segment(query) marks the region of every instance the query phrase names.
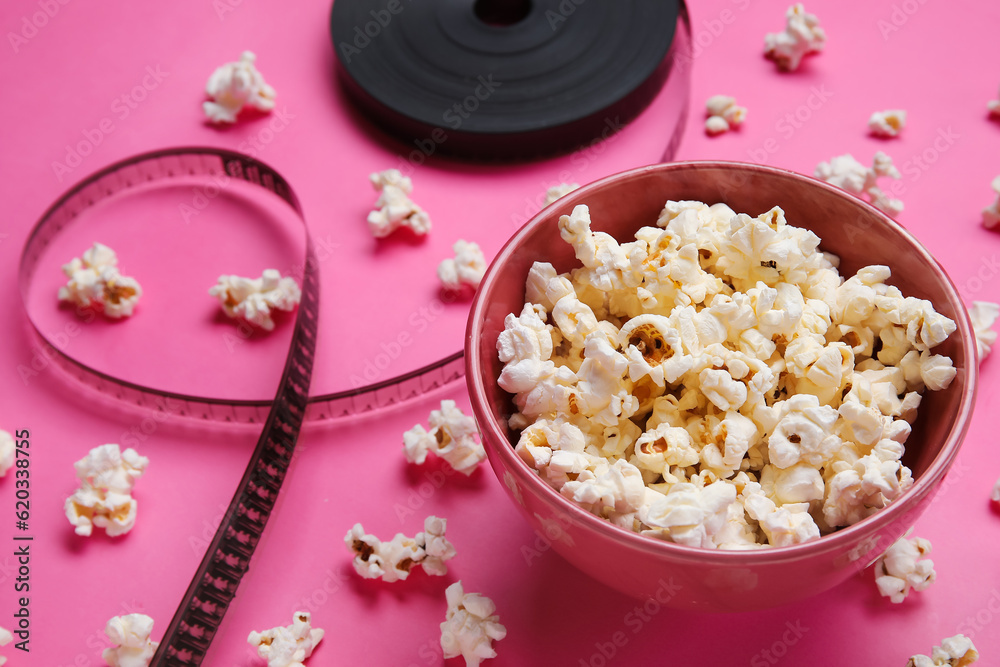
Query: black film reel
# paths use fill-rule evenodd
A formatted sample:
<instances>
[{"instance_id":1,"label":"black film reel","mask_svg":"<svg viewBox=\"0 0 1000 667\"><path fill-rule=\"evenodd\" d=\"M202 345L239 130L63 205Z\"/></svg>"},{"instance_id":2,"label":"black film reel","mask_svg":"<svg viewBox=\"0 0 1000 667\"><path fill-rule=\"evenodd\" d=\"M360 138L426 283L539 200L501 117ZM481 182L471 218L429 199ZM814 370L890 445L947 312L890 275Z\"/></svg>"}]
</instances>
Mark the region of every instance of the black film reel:
<instances>
[{"instance_id":1,"label":"black film reel","mask_svg":"<svg viewBox=\"0 0 1000 667\"><path fill-rule=\"evenodd\" d=\"M443 154L480 159L527 159L570 150L596 137L607 136L610 119L631 120L651 102L663 86L673 64L669 55L684 4L677 0L381 0L337 0L331 12L331 34L343 84L362 111L386 131L409 142L433 141Z\"/></svg>"}]
</instances>

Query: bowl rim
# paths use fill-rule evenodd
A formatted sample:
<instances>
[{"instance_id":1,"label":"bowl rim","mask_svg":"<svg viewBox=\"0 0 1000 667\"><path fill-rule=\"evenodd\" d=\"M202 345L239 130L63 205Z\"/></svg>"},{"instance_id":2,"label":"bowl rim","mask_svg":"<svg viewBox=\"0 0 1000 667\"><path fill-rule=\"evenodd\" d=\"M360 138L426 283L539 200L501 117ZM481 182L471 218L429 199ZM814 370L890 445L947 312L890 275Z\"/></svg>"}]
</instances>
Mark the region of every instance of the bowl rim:
<instances>
[{"instance_id":1,"label":"bowl rim","mask_svg":"<svg viewBox=\"0 0 1000 667\"><path fill-rule=\"evenodd\" d=\"M672 560L724 565L775 564L853 548L875 533L883 532L911 512L917 512L908 526L926 509L925 497L934 494L954 461L970 426L978 385L978 357L975 338L967 310L950 276L924 246L900 224L878 209L841 189L818 179L785 169L752 163L718 160L690 160L648 165L612 174L594 181L570 193L559 201L564 205L577 205L594 193L650 173L713 169L747 170L828 191L874 214L901 235L928 263L937 268L939 281L956 311L956 332L965 351L966 363L954 380L963 382L955 424L941 449L926 469L896 501L863 520L812 541L794 545L730 550L693 547L654 538L618 526L586 510L563 496L517 455L500 426L493 418L483 379L483 361L477 354L489 296L497 282L498 268L508 260L532 231L554 215L552 206L545 207L526 223L504 244L487 269L473 300L466 329L465 358L467 382L472 408L479 425L483 442L490 454L491 465L499 479L501 472L494 463L494 455L502 458L506 469L517 471L518 483L525 484L570 522L597 532L601 537L617 541L625 548ZM880 540L870 550L858 555L858 559L872 559L891 545Z\"/></svg>"}]
</instances>

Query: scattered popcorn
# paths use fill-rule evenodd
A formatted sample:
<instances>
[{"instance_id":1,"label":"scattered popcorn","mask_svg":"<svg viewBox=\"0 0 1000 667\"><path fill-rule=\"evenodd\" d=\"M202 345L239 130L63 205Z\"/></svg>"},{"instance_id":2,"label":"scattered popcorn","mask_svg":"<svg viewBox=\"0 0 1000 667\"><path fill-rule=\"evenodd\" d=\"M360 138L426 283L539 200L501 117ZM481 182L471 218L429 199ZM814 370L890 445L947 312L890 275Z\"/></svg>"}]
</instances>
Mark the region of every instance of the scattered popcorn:
<instances>
[{"instance_id":1,"label":"scattered popcorn","mask_svg":"<svg viewBox=\"0 0 1000 667\"><path fill-rule=\"evenodd\" d=\"M921 538L908 539L904 536L890 547L885 554L877 560L874 567L876 584L881 595L889 598L894 603L901 603L911 590L923 591L935 581L936 577L932 560L925 558L931 550L931 545L928 540Z\"/></svg>"},{"instance_id":2,"label":"scattered popcorn","mask_svg":"<svg viewBox=\"0 0 1000 667\"><path fill-rule=\"evenodd\" d=\"M403 434L404 452L408 461L412 463L421 464L425 462L428 452L433 452L457 471L469 476L486 457L485 449L477 439L478 427L473 417L465 415L452 400L443 400L440 409L431 412L429 418L430 432L419 424Z\"/></svg>"},{"instance_id":3,"label":"scattered popcorn","mask_svg":"<svg viewBox=\"0 0 1000 667\"><path fill-rule=\"evenodd\" d=\"M729 124L722 116L712 116L706 117L705 125L706 133L714 136L726 132L731 128Z\"/></svg>"},{"instance_id":4,"label":"scattered popcorn","mask_svg":"<svg viewBox=\"0 0 1000 667\"><path fill-rule=\"evenodd\" d=\"M706 131L712 135L718 134L740 125L745 119L747 112L747 108L736 105L734 97L723 95L716 95L709 98L706 103Z\"/></svg>"},{"instance_id":5,"label":"scattered popcorn","mask_svg":"<svg viewBox=\"0 0 1000 667\"><path fill-rule=\"evenodd\" d=\"M244 51L239 61L225 64L216 69L210 77L206 85L206 94L213 99L203 103L204 112L211 122L220 123L234 123L241 110L247 105L265 113L274 108L276 92L273 87L267 84L254 65L256 57L252 51Z\"/></svg>"},{"instance_id":6,"label":"scattered popcorn","mask_svg":"<svg viewBox=\"0 0 1000 667\"><path fill-rule=\"evenodd\" d=\"M442 576L447 573L447 567L444 563L456 555L456 551L453 545L445 538L446 519L430 516L425 521L425 528L422 533L418 533L415 539L423 546L425 556L421 562L423 568L429 575Z\"/></svg>"},{"instance_id":7,"label":"scattered popcorn","mask_svg":"<svg viewBox=\"0 0 1000 667\"><path fill-rule=\"evenodd\" d=\"M485 273L487 266L484 256L478 244L458 239L452 247L456 257L443 260L438 266L437 273L440 281L445 288L451 290L460 290L464 284L473 288L477 288Z\"/></svg>"},{"instance_id":8,"label":"scattered popcorn","mask_svg":"<svg viewBox=\"0 0 1000 667\"><path fill-rule=\"evenodd\" d=\"M789 8L786 13L786 29L780 33L768 33L765 38L765 55L776 63L780 70L793 71L797 69L803 57L823 50L826 39L825 31L819 26L817 17L804 11L803 4L797 3Z\"/></svg>"},{"instance_id":9,"label":"scattered popcorn","mask_svg":"<svg viewBox=\"0 0 1000 667\"><path fill-rule=\"evenodd\" d=\"M988 228L995 228L1000 222L1000 176L996 176L993 180L991 184L992 189L996 192L997 196L995 202L982 210L982 215L983 225Z\"/></svg>"},{"instance_id":10,"label":"scattered popcorn","mask_svg":"<svg viewBox=\"0 0 1000 667\"><path fill-rule=\"evenodd\" d=\"M391 169L370 174L369 178L373 186L380 194L375 204L375 209L367 217L369 228L374 237L382 239L401 227L408 227L416 234L422 236L428 233L431 227L431 221L426 212L409 198L412 188L412 180L408 177L404 177L398 169Z\"/></svg>"},{"instance_id":11,"label":"scattered popcorn","mask_svg":"<svg viewBox=\"0 0 1000 667\"><path fill-rule=\"evenodd\" d=\"M991 499L995 502L1000 503L1000 478L995 483L991 492Z\"/></svg>"},{"instance_id":12,"label":"scattered popcorn","mask_svg":"<svg viewBox=\"0 0 1000 667\"><path fill-rule=\"evenodd\" d=\"M996 100L992 100L988 102L988 109L991 116L996 118L1000 118L1000 99Z\"/></svg>"},{"instance_id":13,"label":"scattered popcorn","mask_svg":"<svg viewBox=\"0 0 1000 667\"><path fill-rule=\"evenodd\" d=\"M280 626L260 632L251 631L247 641L251 646L256 648L259 656L267 659L267 667L303 667L303 662L310 657L318 644L324 638L325 630L311 628L310 613L297 610L293 616L293 623L288 626Z\"/></svg>"},{"instance_id":14,"label":"scattered popcorn","mask_svg":"<svg viewBox=\"0 0 1000 667\"><path fill-rule=\"evenodd\" d=\"M294 278L281 276L280 271L273 269L265 269L261 277L256 279L230 275L219 276L218 283L209 289L209 294L218 298L225 313L231 318L238 318L268 331L274 330L275 325L271 315L274 310L291 311L295 309L301 298L301 291Z\"/></svg>"},{"instance_id":15,"label":"scattered popcorn","mask_svg":"<svg viewBox=\"0 0 1000 667\"><path fill-rule=\"evenodd\" d=\"M545 202L544 206L549 206L560 198L576 190L581 186L577 183L562 183L547 189L545 197Z\"/></svg>"},{"instance_id":16,"label":"scattered popcorn","mask_svg":"<svg viewBox=\"0 0 1000 667\"><path fill-rule=\"evenodd\" d=\"M506 635L506 629L499 621L495 605L489 598L476 593L465 593L460 580L446 588L448 608L445 622L441 623L441 645L445 659L461 656L465 659L466 667L478 667L484 659L494 658L497 654L492 645L492 641L501 641Z\"/></svg>"},{"instance_id":17,"label":"scattered popcorn","mask_svg":"<svg viewBox=\"0 0 1000 667\"><path fill-rule=\"evenodd\" d=\"M65 514L78 535L90 536L94 526L105 528L108 536L118 536L128 532L134 527L138 503L130 495L136 481L144 472L149 460L129 448L121 452L118 444L105 444L91 450L85 457L74 464L81 486L65 501Z\"/></svg>"},{"instance_id":18,"label":"scattered popcorn","mask_svg":"<svg viewBox=\"0 0 1000 667\"><path fill-rule=\"evenodd\" d=\"M888 196L877 186L877 178L882 177L900 178L901 174L893 164L891 157L880 151L875 154L873 168L866 168L849 154L835 157L828 162L820 162L813 175L860 198L862 194L868 195L871 204L888 215L895 216L903 210L903 202Z\"/></svg>"},{"instance_id":19,"label":"scattered popcorn","mask_svg":"<svg viewBox=\"0 0 1000 667\"><path fill-rule=\"evenodd\" d=\"M0 477L5 476L8 471L15 465L16 449L16 445L15 441L9 432L0 429Z\"/></svg>"},{"instance_id":20,"label":"scattered popcorn","mask_svg":"<svg viewBox=\"0 0 1000 667\"><path fill-rule=\"evenodd\" d=\"M153 619L143 614L134 613L122 616L115 616L108 621L105 630L106 635L115 646L103 649L102 658L110 667L148 667L160 643L151 640L150 636L153 628Z\"/></svg>"},{"instance_id":21,"label":"scattered popcorn","mask_svg":"<svg viewBox=\"0 0 1000 667\"><path fill-rule=\"evenodd\" d=\"M877 111L872 114L868 122L868 126L871 133L876 136L886 138L897 137L905 125L906 119L906 110L886 110L884 111Z\"/></svg>"},{"instance_id":22,"label":"scattered popcorn","mask_svg":"<svg viewBox=\"0 0 1000 667\"><path fill-rule=\"evenodd\" d=\"M984 301L973 301L972 307L968 309L976 338L979 360L982 361L990 352L997 339L997 332L991 328L1000 315L1000 304Z\"/></svg>"},{"instance_id":23,"label":"scattered popcorn","mask_svg":"<svg viewBox=\"0 0 1000 667\"><path fill-rule=\"evenodd\" d=\"M979 654L971 640L962 634L943 639L940 646L935 646L930 657L920 654L912 656L905 667L966 667L978 661Z\"/></svg>"},{"instance_id":24,"label":"scattered popcorn","mask_svg":"<svg viewBox=\"0 0 1000 667\"><path fill-rule=\"evenodd\" d=\"M361 523L356 523L345 537L345 544L355 555L353 562L356 572L364 578L373 579L380 578L387 582L407 579L414 566L421 566L429 575L442 576L448 572L445 562L457 555L454 546L445 538L446 520L430 515L425 521L425 529L411 539L398 532L389 542L381 542L377 537L365 533Z\"/></svg>"},{"instance_id":25,"label":"scattered popcorn","mask_svg":"<svg viewBox=\"0 0 1000 667\"><path fill-rule=\"evenodd\" d=\"M13 637L12 633L8 630L0 626L0 646L4 646L8 644L13 641ZM6 663L6 657L0 655L0 667Z\"/></svg>"},{"instance_id":26,"label":"scattered popcorn","mask_svg":"<svg viewBox=\"0 0 1000 667\"><path fill-rule=\"evenodd\" d=\"M590 211L582 204L560 219L558 229L582 265L560 275L551 264L536 261L528 273L523 310L507 315L496 345L503 368L497 383L514 397L509 426L520 432L514 452L548 484L582 508L614 524L656 538L703 548L742 549L799 544L860 521L896 500L914 481L902 458L923 391L947 388L958 373L950 358L931 352L957 328L927 301L905 296L891 284L888 266L867 266L846 279L837 272L838 258L819 250L820 239L810 231L792 226L778 207L754 218L723 205L668 200L654 227L642 227L628 243L591 229ZM418 456L435 441L421 429L409 434L406 447Z\"/></svg>"},{"instance_id":27,"label":"scattered popcorn","mask_svg":"<svg viewBox=\"0 0 1000 667\"><path fill-rule=\"evenodd\" d=\"M131 316L135 306L142 294L141 287L135 279L122 275L117 268L118 259L114 251L103 244L95 243L92 247L84 252L81 258L74 258L61 268L69 280L66 286L60 287L58 294L59 301L72 303L81 308L94 307L102 311L106 317L114 319Z\"/></svg>"}]
</instances>

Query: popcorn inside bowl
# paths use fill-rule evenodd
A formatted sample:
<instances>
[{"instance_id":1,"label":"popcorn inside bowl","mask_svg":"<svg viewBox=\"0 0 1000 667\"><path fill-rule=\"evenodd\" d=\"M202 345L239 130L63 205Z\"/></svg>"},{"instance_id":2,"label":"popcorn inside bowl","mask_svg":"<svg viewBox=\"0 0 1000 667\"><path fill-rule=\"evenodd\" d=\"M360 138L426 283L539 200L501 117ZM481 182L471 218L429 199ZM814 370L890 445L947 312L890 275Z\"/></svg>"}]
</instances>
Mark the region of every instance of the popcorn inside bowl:
<instances>
[{"instance_id":1,"label":"popcorn inside bowl","mask_svg":"<svg viewBox=\"0 0 1000 667\"><path fill-rule=\"evenodd\" d=\"M501 388L512 394L516 410L508 424L520 434L514 451L552 487L587 510L625 528L661 539L704 548L742 549L798 544L860 521L898 498L914 481L902 458L923 391L947 388L957 373L950 358L932 352L957 326L925 300L908 297L889 284L891 270L883 265L866 266L845 279L838 273L839 258L819 250L820 239L813 232L788 224L780 207L753 218L721 204L669 200L653 226L643 227L627 242L591 229L589 208L581 205L559 220L560 235L572 248L580 266L560 275L551 264L536 261L528 273L523 310L508 315L497 341Z\"/></svg>"}]
</instances>

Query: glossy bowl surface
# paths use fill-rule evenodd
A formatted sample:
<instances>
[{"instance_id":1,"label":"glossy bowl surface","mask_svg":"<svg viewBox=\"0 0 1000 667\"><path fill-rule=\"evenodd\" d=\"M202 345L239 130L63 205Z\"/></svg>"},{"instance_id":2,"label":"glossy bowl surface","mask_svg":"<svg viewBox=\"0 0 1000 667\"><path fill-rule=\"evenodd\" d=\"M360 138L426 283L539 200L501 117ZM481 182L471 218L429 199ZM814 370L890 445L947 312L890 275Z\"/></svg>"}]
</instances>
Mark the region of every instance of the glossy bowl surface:
<instances>
[{"instance_id":1,"label":"glossy bowl surface","mask_svg":"<svg viewBox=\"0 0 1000 667\"><path fill-rule=\"evenodd\" d=\"M977 374L974 332L955 286L932 256L901 226L876 209L837 188L795 173L757 165L727 162L683 162L644 167L604 178L573 192L542 211L516 233L496 257L479 287L469 318L465 348L467 379L473 408L492 467L508 493L538 534L569 562L601 582L636 598L654 598L667 606L713 612L744 611L781 605L826 591L869 565L909 528L928 505L956 455L967 430L974 403ZM505 422L514 409L512 398L496 384L502 367L495 345L507 314L522 310L526 275L534 260L551 262L560 273L578 265L571 247L560 239L557 220L579 203L590 206L593 231L606 231L622 241L632 240L638 227L653 224L667 199L725 203L738 212L756 215L781 205L790 224L811 229L822 239L820 248L841 257L840 273L848 277L867 264L886 264L892 269L891 281L906 295L930 300L938 311L955 320L959 328L934 352L951 356L959 373L946 391L925 392L903 461L912 469L915 484L891 505L859 523L805 544L748 551L722 551L694 548L653 539L617 527L566 500L513 452L518 436Z\"/></svg>"}]
</instances>

